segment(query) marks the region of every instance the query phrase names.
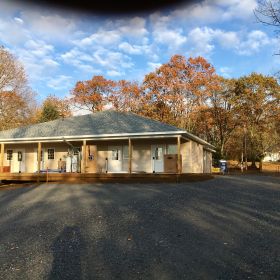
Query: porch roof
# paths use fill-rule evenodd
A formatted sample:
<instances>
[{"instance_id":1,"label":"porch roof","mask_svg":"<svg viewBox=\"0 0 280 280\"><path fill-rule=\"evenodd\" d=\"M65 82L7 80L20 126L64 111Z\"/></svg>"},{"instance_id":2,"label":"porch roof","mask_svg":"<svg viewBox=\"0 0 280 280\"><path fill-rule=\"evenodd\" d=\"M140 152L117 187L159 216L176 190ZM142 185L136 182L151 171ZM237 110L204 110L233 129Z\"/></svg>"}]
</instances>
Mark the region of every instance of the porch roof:
<instances>
[{"instance_id":1,"label":"porch roof","mask_svg":"<svg viewBox=\"0 0 280 280\"><path fill-rule=\"evenodd\" d=\"M155 133L170 133L183 132L179 129L177 127L162 123L148 118L142 117L132 113L125 113L108 110L108 111L99 112L91 114L62 118L52 121L21 127L0 132L0 140L13 139L40 138L69 137L73 136L76 138L77 136L120 135L124 134Z\"/></svg>"},{"instance_id":2,"label":"porch roof","mask_svg":"<svg viewBox=\"0 0 280 280\"><path fill-rule=\"evenodd\" d=\"M99 112L98 113L63 118L52 121L26 126L0 132L0 142L19 142L48 140L53 141L57 140L61 141L66 140L110 138L137 137L137 136L166 137L174 135L181 135L186 138L191 139L204 145L205 146L214 147L202 139L192 134L173 126L131 113L118 112L110 110Z\"/></svg>"}]
</instances>

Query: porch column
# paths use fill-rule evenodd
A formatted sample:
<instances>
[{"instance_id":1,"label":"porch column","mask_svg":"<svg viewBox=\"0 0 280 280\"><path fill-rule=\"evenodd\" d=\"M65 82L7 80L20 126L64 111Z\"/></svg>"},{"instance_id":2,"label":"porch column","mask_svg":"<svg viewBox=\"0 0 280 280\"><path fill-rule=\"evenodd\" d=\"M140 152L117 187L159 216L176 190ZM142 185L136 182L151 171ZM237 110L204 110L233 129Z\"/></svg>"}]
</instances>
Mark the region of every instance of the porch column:
<instances>
[{"instance_id":1,"label":"porch column","mask_svg":"<svg viewBox=\"0 0 280 280\"><path fill-rule=\"evenodd\" d=\"M37 157L37 169L38 173L37 176L37 182L39 182L40 173L41 165L41 150L42 152L41 142L38 142Z\"/></svg>"},{"instance_id":2,"label":"porch column","mask_svg":"<svg viewBox=\"0 0 280 280\"><path fill-rule=\"evenodd\" d=\"M4 143L1 143L1 147L0 162L0 172L3 172L4 160Z\"/></svg>"},{"instance_id":3,"label":"porch column","mask_svg":"<svg viewBox=\"0 0 280 280\"><path fill-rule=\"evenodd\" d=\"M180 174L181 174L181 136L177 136L177 173Z\"/></svg>"},{"instance_id":4,"label":"porch column","mask_svg":"<svg viewBox=\"0 0 280 280\"><path fill-rule=\"evenodd\" d=\"M41 153L42 149L41 142L38 142L38 149L37 154L38 152L37 161L37 169L38 173L40 173L41 165Z\"/></svg>"},{"instance_id":5,"label":"porch column","mask_svg":"<svg viewBox=\"0 0 280 280\"><path fill-rule=\"evenodd\" d=\"M132 172L132 145L130 137L128 140L129 140L128 150L129 156L129 161L128 165L129 169L129 174L133 173Z\"/></svg>"},{"instance_id":6,"label":"porch column","mask_svg":"<svg viewBox=\"0 0 280 280\"><path fill-rule=\"evenodd\" d=\"M81 173L86 173L86 140L83 140L82 155L82 168Z\"/></svg>"}]
</instances>

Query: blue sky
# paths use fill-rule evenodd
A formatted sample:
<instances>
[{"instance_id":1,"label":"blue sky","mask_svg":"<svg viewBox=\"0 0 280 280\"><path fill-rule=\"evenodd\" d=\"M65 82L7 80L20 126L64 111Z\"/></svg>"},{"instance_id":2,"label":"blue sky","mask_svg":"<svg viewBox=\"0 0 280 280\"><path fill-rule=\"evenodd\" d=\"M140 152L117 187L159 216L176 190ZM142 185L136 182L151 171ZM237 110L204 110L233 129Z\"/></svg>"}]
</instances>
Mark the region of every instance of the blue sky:
<instances>
[{"instance_id":1,"label":"blue sky","mask_svg":"<svg viewBox=\"0 0 280 280\"><path fill-rule=\"evenodd\" d=\"M271 27L264 26L256 21L253 11L257 4L257 0L206 0L190 5L183 5L164 10L154 11L150 13L130 16L102 16L60 11L37 7L32 7L6 0L0 0L0 44L12 52L23 63L28 74L31 87L38 93L38 99L42 101L49 93L62 97L67 96L77 81L89 79L94 75L102 75L107 78L115 80L124 79L141 81L145 75L169 60L172 55L179 54L186 56L203 56L214 65L218 74L228 77L237 77L248 74L253 71L271 75L280 69L280 56L273 56L280 48L279 41L276 37Z\"/></svg>"}]
</instances>

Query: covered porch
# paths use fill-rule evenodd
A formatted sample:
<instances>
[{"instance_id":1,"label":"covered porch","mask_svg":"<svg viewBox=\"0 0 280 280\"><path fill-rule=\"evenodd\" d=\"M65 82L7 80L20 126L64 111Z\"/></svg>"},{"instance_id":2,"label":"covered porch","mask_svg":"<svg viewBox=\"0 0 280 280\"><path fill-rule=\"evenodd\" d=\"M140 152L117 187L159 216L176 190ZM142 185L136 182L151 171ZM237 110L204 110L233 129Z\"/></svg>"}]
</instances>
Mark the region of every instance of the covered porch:
<instances>
[{"instance_id":1,"label":"covered porch","mask_svg":"<svg viewBox=\"0 0 280 280\"><path fill-rule=\"evenodd\" d=\"M182 145L188 141L180 135L154 135L150 136L122 137L71 139L63 139L52 141L47 141L1 142L0 163L1 178L12 176L16 178L19 173L18 178L30 177L31 179L35 176L43 178L46 174L52 178L62 178L66 176L77 174L154 174L159 173L178 174L182 174L182 158L181 153Z\"/></svg>"}]
</instances>

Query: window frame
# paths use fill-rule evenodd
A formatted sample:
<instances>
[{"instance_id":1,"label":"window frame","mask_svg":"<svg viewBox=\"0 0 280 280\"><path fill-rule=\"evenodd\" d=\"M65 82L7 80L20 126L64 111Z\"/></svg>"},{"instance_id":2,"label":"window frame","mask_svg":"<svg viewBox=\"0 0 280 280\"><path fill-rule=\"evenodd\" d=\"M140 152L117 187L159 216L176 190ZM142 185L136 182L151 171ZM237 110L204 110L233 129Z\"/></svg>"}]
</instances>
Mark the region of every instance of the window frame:
<instances>
[{"instance_id":1,"label":"window frame","mask_svg":"<svg viewBox=\"0 0 280 280\"><path fill-rule=\"evenodd\" d=\"M12 149L8 149L6 150L7 158L6 156L7 161L12 161L13 159L13 150ZM10 152L12 153L9 153Z\"/></svg>"},{"instance_id":2,"label":"window frame","mask_svg":"<svg viewBox=\"0 0 280 280\"><path fill-rule=\"evenodd\" d=\"M55 160L55 148L47 148L47 160ZM50 155L49 150L53 150L53 158L50 158L49 155Z\"/></svg>"}]
</instances>

